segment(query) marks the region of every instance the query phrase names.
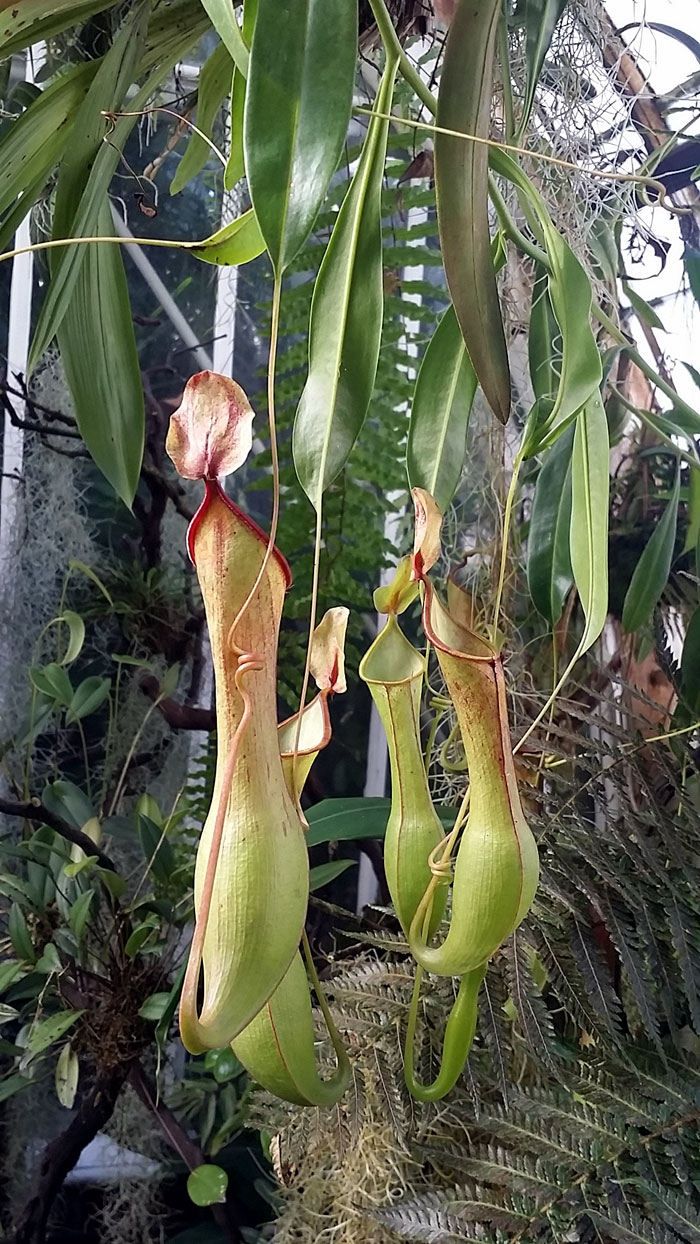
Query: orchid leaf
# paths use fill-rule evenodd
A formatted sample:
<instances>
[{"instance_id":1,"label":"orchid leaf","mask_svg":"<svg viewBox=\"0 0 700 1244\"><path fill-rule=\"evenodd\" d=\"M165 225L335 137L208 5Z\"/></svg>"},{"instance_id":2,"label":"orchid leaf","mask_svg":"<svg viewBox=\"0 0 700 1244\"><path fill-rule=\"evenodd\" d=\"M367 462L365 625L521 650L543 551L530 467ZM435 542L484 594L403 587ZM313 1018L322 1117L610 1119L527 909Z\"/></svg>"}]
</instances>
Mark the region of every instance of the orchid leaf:
<instances>
[{"instance_id":1,"label":"orchid leaf","mask_svg":"<svg viewBox=\"0 0 700 1244\"><path fill-rule=\"evenodd\" d=\"M233 3L229 0L201 0L202 5L220 38L227 49L235 66L244 76L248 76L249 66L249 53L237 22Z\"/></svg>"},{"instance_id":2,"label":"orchid leaf","mask_svg":"<svg viewBox=\"0 0 700 1244\"><path fill-rule=\"evenodd\" d=\"M572 574L569 538L571 519L572 490L571 475L574 428L569 428L550 449L540 470L535 489L528 538L527 576L530 595L539 613L553 626L561 617L564 601L572 585Z\"/></svg>"},{"instance_id":3,"label":"orchid leaf","mask_svg":"<svg viewBox=\"0 0 700 1244\"><path fill-rule=\"evenodd\" d=\"M464 461L469 420L478 382L463 339L454 309L450 307L444 314L425 352L417 378L408 435L407 454L407 468L410 486L423 488L432 495L443 512L448 508L458 486Z\"/></svg>"},{"instance_id":4,"label":"orchid leaf","mask_svg":"<svg viewBox=\"0 0 700 1244\"><path fill-rule=\"evenodd\" d=\"M310 234L343 149L350 120L355 73L358 26L358 0L259 0L251 51L246 96L244 130L245 165L251 199L276 275L282 274ZM229 0L216 0L230 8Z\"/></svg>"},{"instance_id":5,"label":"orchid leaf","mask_svg":"<svg viewBox=\"0 0 700 1244\"><path fill-rule=\"evenodd\" d=\"M636 566L625 597L622 616L622 626L628 632L634 632L647 622L659 600L668 580L675 548L680 489L680 469L677 469L674 484L669 501Z\"/></svg>"},{"instance_id":6,"label":"orchid leaf","mask_svg":"<svg viewBox=\"0 0 700 1244\"><path fill-rule=\"evenodd\" d=\"M389 122L375 115L370 122L358 166L340 210L317 276L312 303L309 332L309 373L296 414L293 435L293 455L297 476L312 505L319 511L324 491L343 468L365 420L376 377L383 315L383 282L381 216L381 194ZM389 113L397 62L387 65L376 100L376 112Z\"/></svg>"},{"instance_id":7,"label":"orchid leaf","mask_svg":"<svg viewBox=\"0 0 700 1244\"><path fill-rule=\"evenodd\" d=\"M357 865L355 860L341 859L318 865L310 869L309 883L311 892L315 892L330 883L349 869Z\"/></svg>"},{"instance_id":8,"label":"orchid leaf","mask_svg":"<svg viewBox=\"0 0 700 1244\"><path fill-rule=\"evenodd\" d=\"M245 173L244 146L244 121L247 84L246 78L238 69L234 68L231 90L230 131L231 135L229 156L224 174L224 187L228 192L238 183ZM241 31L244 42L249 49L257 15L257 0L244 0Z\"/></svg>"},{"instance_id":9,"label":"orchid leaf","mask_svg":"<svg viewBox=\"0 0 700 1244\"><path fill-rule=\"evenodd\" d=\"M226 45L222 42L216 47L203 66L199 74L196 119L197 129L211 139L215 119L231 86L233 67L231 57ZM177 194L202 170L212 155L210 146L197 132L191 131L187 146L170 185L170 195Z\"/></svg>"},{"instance_id":10,"label":"orchid leaf","mask_svg":"<svg viewBox=\"0 0 700 1244\"><path fill-rule=\"evenodd\" d=\"M521 17L525 28L526 40L525 50L527 75L525 93L518 131L521 136L525 132L530 118L536 90L556 26L566 8L567 0L523 0L516 13L516 19Z\"/></svg>"},{"instance_id":11,"label":"orchid leaf","mask_svg":"<svg viewBox=\"0 0 700 1244\"><path fill-rule=\"evenodd\" d=\"M510 376L506 343L491 251L487 184L488 146L453 135L440 132L435 135L434 157L438 221L444 268L455 311L472 364L489 405L502 423L507 421L510 409ZM491 102L496 34L502 11L501 0L459 0L447 36L436 119L440 128L487 139L490 131Z\"/></svg>"},{"instance_id":12,"label":"orchid leaf","mask_svg":"<svg viewBox=\"0 0 700 1244\"><path fill-rule=\"evenodd\" d=\"M573 575L585 615L584 631L577 649L576 659L584 654L600 635L606 620L608 603L608 520L609 498L609 447L607 421L600 397L596 395L580 413L576 422L572 463L572 501L570 531L570 550Z\"/></svg>"},{"instance_id":13,"label":"orchid leaf","mask_svg":"<svg viewBox=\"0 0 700 1244\"><path fill-rule=\"evenodd\" d=\"M548 288L553 310L561 334L561 358L558 384L551 408L544 419L539 418L539 408L535 407L535 417L530 419L524 442L524 457L530 457L552 444L585 405L595 397L602 379L602 363L591 325L592 290L589 278L577 257L556 228L541 196L516 162L501 149L491 148L490 162L494 170L517 188L525 210L535 217L543 239L549 262Z\"/></svg>"},{"instance_id":14,"label":"orchid leaf","mask_svg":"<svg viewBox=\"0 0 700 1244\"><path fill-rule=\"evenodd\" d=\"M19 0L2 6L4 11L0 14L0 54L3 59L30 46L53 37L70 27L78 25L94 14L115 6L119 0Z\"/></svg>"}]
</instances>

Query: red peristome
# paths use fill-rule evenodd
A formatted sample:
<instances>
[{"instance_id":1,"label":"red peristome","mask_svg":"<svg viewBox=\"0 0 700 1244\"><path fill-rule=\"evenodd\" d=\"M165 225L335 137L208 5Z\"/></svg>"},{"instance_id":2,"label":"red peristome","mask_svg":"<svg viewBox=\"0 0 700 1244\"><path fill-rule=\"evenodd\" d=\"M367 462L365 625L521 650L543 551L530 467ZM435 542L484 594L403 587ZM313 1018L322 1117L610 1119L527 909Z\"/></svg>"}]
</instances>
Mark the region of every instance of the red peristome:
<instances>
[{"instance_id":1,"label":"red peristome","mask_svg":"<svg viewBox=\"0 0 700 1244\"><path fill-rule=\"evenodd\" d=\"M268 536L258 524L241 510L228 496L217 479L205 479L205 494L201 504L190 522L187 533L187 547L192 564L196 566L196 559L194 553L195 540L199 527L205 516L212 501L216 498L220 499L233 514L266 546L268 542ZM284 574L287 590L292 586L292 573L286 558L275 545L272 552Z\"/></svg>"}]
</instances>

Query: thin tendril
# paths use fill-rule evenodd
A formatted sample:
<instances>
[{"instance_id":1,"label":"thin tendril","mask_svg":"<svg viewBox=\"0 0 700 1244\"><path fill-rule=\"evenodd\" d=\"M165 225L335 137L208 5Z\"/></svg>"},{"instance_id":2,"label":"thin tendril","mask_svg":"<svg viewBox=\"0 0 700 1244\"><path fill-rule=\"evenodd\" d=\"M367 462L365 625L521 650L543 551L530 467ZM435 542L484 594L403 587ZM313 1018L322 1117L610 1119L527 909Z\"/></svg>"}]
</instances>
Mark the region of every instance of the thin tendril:
<instances>
[{"instance_id":1,"label":"thin tendril","mask_svg":"<svg viewBox=\"0 0 700 1244\"><path fill-rule=\"evenodd\" d=\"M669 192L663 182L649 176L638 174L628 174L585 167L552 155L512 144L462 131L439 126L435 124L404 117L391 113L380 113L362 106L357 106L352 110L358 115L368 114L407 127L462 139L507 152L522 155L602 180L636 184L655 189L658 195L660 206L670 213L676 215L688 215L696 212L697 208L693 206L680 207L667 202Z\"/></svg>"}]
</instances>

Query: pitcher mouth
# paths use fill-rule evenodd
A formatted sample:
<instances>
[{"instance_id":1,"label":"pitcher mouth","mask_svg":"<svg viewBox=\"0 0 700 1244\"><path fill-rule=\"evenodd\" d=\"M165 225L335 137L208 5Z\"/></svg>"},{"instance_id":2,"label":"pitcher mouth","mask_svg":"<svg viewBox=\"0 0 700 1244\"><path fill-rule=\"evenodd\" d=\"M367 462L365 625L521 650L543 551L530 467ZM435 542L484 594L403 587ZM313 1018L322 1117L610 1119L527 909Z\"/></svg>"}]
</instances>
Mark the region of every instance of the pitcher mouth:
<instances>
[{"instance_id":1,"label":"pitcher mouth","mask_svg":"<svg viewBox=\"0 0 700 1244\"><path fill-rule=\"evenodd\" d=\"M268 542L268 536L258 524L235 504L227 494L218 479L208 478L204 480L205 486L204 498L192 519L187 530L187 549L192 564L196 566L195 543L198 531L214 499L220 500L239 521L266 547ZM289 563L276 545L273 548L273 554L285 578L286 590L291 588L293 580L292 572Z\"/></svg>"},{"instance_id":2,"label":"pitcher mouth","mask_svg":"<svg viewBox=\"0 0 700 1244\"><path fill-rule=\"evenodd\" d=\"M492 664L499 659L499 654L489 641L473 632L454 619L440 599L432 583L425 577L423 584L425 592L422 613L423 628L427 638L438 649L445 654L463 659Z\"/></svg>"}]
</instances>

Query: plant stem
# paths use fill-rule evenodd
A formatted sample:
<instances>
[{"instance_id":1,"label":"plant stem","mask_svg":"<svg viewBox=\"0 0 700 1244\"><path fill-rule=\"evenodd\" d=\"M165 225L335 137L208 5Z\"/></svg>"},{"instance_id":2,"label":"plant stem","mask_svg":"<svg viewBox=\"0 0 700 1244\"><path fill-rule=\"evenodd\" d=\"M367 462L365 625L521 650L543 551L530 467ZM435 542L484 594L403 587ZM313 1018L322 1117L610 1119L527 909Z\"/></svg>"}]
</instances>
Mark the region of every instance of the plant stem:
<instances>
[{"instance_id":1,"label":"plant stem","mask_svg":"<svg viewBox=\"0 0 700 1244\"><path fill-rule=\"evenodd\" d=\"M517 488L519 474L523 459L522 445L514 461L512 474L507 496L504 514L500 566L495 602L492 629L492 643L496 644L501 604L504 588L510 530L513 509Z\"/></svg>"},{"instance_id":2,"label":"plant stem","mask_svg":"<svg viewBox=\"0 0 700 1244\"><path fill-rule=\"evenodd\" d=\"M419 73L415 68L408 57L398 37L391 17L384 0L369 0L372 10L387 56L397 56L399 63L399 71L405 80L432 115L437 115L437 101Z\"/></svg>"}]
</instances>

